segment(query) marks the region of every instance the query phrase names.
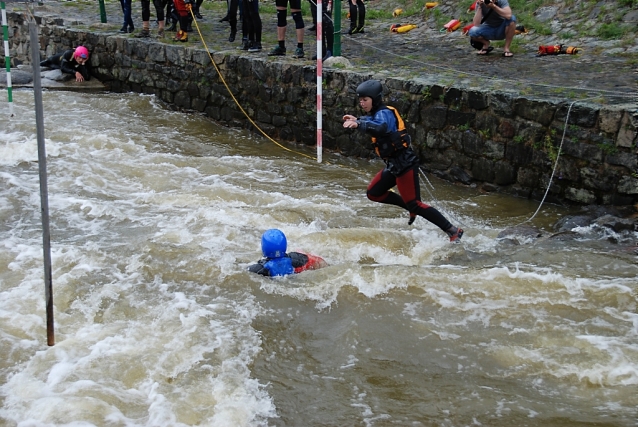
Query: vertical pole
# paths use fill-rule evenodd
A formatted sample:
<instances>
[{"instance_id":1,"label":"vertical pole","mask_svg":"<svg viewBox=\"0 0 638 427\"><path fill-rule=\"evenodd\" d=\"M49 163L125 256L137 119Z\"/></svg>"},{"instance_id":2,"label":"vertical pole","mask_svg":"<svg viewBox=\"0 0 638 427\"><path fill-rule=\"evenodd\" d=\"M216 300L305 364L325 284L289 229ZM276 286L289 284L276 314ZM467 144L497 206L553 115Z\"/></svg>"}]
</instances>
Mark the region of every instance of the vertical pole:
<instances>
[{"instance_id":1,"label":"vertical pole","mask_svg":"<svg viewBox=\"0 0 638 427\"><path fill-rule=\"evenodd\" d=\"M99 0L99 4L100 12L101 23L107 23L107 20L105 6L104 0Z\"/></svg>"},{"instance_id":2,"label":"vertical pole","mask_svg":"<svg viewBox=\"0 0 638 427\"><path fill-rule=\"evenodd\" d=\"M47 342L49 346L53 346L55 342L54 337L54 329L51 258L49 219L48 190L46 160L46 154L44 136L43 109L42 100L41 78L39 65L40 61L39 43L36 24L33 18L30 18L29 25L31 56L33 69L37 143L38 147L38 156L42 221L43 241L44 274L47 328Z\"/></svg>"},{"instance_id":3,"label":"vertical pole","mask_svg":"<svg viewBox=\"0 0 638 427\"><path fill-rule=\"evenodd\" d=\"M8 26L6 14L5 2L0 2L1 13L2 17L3 39L5 55L6 75L7 82L7 86L9 109L10 117L14 117L13 108L12 85L11 74L11 67L9 46L8 31Z\"/></svg>"},{"instance_id":4,"label":"vertical pole","mask_svg":"<svg viewBox=\"0 0 638 427\"><path fill-rule=\"evenodd\" d=\"M334 47L333 56L341 56L341 0L333 0L334 2L333 10L334 36L334 44L333 42Z\"/></svg>"},{"instance_id":5,"label":"vertical pole","mask_svg":"<svg viewBox=\"0 0 638 427\"><path fill-rule=\"evenodd\" d=\"M322 0L317 0L316 4L317 12L316 36L317 42L316 53L317 51L317 131L316 142L317 150L317 162L322 163L322 60L323 56L322 47L322 40L323 34L322 30L323 22L323 4Z\"/></svg>"}]
</instances>

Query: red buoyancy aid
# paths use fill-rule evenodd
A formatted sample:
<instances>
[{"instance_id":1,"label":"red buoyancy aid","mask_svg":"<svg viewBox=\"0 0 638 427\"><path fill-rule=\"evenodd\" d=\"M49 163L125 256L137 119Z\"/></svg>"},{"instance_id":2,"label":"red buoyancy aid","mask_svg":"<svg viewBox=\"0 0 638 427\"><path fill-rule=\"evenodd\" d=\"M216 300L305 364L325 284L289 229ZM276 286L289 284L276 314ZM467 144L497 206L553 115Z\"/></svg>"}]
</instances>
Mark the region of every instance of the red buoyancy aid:
<instances>
[{"instance_id":1,"label":"red buoyancy aid","mask_svg":"<svg viewBox=\"0 0 638 427\"><path fill-rule=\"evenodd\" d=\"M326 261L322 258L316 255L306 253L302 252L308 257L308 261L303 265L299 267L294 267L294 273L298 273L309 270L313 270L318 269L324 267L328 265Z\"/></svg>"}]
</instances>

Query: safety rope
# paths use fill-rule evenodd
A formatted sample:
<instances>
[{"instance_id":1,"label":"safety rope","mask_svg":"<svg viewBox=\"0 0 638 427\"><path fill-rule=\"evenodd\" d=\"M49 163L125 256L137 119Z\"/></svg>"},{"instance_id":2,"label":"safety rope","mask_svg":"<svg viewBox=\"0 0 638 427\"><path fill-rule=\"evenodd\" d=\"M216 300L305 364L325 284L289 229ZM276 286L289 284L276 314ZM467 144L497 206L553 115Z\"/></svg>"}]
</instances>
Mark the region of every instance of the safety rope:
<instances>
[{"instance_id":1,"label":"safety rope","mask_svg":"<svg viewBox=\"0 0 638 427\"><path fill-rule=\"evenodd\" d=\"M191 6L187 5L193 19L194 24L206 51L222 82L232 99L240 110L249 121L264 137L279 147L285 150L314 160L314 157L304 153L290 149L281 144L269 136L248 114L241 105L232 92L224 77L209 50L199 27Z\"/></svg>"}]
</instances>

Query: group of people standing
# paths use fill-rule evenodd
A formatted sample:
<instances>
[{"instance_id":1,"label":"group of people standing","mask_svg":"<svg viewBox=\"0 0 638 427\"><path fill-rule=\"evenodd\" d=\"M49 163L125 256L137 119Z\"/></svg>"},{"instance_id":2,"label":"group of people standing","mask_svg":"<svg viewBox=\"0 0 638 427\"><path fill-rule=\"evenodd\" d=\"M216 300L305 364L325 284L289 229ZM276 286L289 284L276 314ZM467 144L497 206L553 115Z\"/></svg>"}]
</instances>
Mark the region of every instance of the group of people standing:
<instances>
[{"instance_id":1,"label":"group of people standing","mask_svg":"<svg viewBox=\"0 0 638 427\"><path fill-rule=\"evenodd\" d=\"M262 21L259 12L259 0L227 0L227 14L219 21L230 23L229 43L235 41L237 35L238 11L242 25L242 44L238 49L253 52L261 52ZM184 42L188 41L188 33L192 31L192 18L190 8L197 19L203 19L200 10L203 0L153 0L158 25L157 38L165 38L165 31L177 31L176 24L179 23L179 28L173 40ZM305 25L301 10L301 0L276 0L277 18L277 37L278 43L267 55L272 56L283 56L287 55L286 36L288 6L295 25L297 44L292 56L296 58L304 58L304 35ZM327 0L322 3L322 60L332 57L334 38L334 27L332 19L332 0ZM365 5L363 0L348 0L349 4L350 28L346 34L364 33L365 17ZM120 0L124 20L120 33L133 33L135 29L132 17L132 0ZM143 27L134 37L147 38L151 37L150 22L150 0L141 0ZM316 31L317 7L315 0L309 0L313 21L312 31Z\"/></svg>"}]
</instances>

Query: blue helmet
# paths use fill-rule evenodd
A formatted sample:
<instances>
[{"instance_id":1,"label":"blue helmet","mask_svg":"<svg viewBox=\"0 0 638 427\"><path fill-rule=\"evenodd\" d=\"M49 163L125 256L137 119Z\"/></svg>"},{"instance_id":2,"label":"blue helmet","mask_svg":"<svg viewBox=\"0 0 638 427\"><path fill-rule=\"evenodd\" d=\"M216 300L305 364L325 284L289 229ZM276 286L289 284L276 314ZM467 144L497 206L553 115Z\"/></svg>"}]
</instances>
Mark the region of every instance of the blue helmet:
<instances>
[{"instance_id":1,"label":"blue helmet","mask_svg":"<svg viewBox=\"0 0 638 427\"><path fill-rule=\"evenodd\" d=\"M262 249L263 256L270 258L278 258L284 256L286 252L287 246L287 240L284 234L281 230L277 229L269 229L263 233L261 241Z\"/></svg>"}]
</instances>

